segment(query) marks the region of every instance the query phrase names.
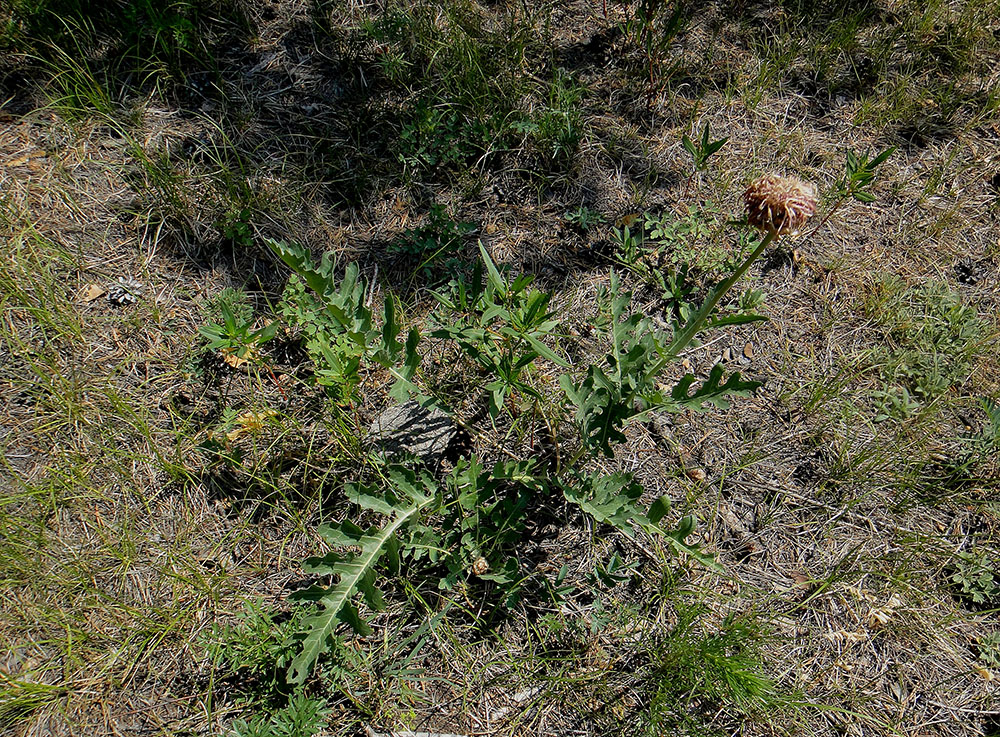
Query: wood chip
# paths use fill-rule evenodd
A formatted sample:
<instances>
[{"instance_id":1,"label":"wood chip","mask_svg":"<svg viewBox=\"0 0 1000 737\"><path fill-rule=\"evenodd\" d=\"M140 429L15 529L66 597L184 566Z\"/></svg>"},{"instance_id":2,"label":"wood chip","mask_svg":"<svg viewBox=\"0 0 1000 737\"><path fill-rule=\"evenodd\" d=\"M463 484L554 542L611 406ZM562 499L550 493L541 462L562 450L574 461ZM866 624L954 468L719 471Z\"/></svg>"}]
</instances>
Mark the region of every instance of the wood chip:
<instances>
[{"instance_id":1,"label":"wood chip","mask_svg":"<svg viewBox=\"0 0 1000 737\"><path fill-rule=\"evenodd\" d=\"M707 474L703 469L699 468L693 468L686 471L686 475L691 479L699 482L703 481L707 478Z\"/></svg>"},{"instance_id":2,"label":"wood chip","mask_svg":"<svg viewBox=\"0 0 1000 737\"><path fill-rule=\"evenodd\" d=\"M104 295L107 290L99 284L91 283L84 287L79 294L78 301L85 303L90 303Z\"/></svg>"},{"instance_id":3,"label":"wood chip","mask_svg":"<svg viewBox=\"0 0 1000 737\"><path fill-rule=\"evenodd\" d=\"M748 359L752 359L754 356L754 347L751 342L747 342L743 349L743 355Z\"/></svg>"}]
</instances>

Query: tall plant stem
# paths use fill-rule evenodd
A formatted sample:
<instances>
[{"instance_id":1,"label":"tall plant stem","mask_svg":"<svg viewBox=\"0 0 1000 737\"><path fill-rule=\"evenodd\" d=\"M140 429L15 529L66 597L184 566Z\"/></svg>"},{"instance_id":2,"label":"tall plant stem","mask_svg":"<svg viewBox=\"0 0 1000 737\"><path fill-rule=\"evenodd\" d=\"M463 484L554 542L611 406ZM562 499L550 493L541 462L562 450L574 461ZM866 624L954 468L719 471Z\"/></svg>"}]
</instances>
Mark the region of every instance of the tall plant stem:
<instances>
[{"instance_id":1,"label":"tall plant stem","mask_svg":"<svg viewBox=\"0 0 1000 737\"><path fill-rule=\"evenodd\" d=\"M776 237L778 232L772 230L768 232L762 241L731 275L717 285L698 311L689 319L681 331L677 334L661 356L646 373L644 381L649 382L680 354L702 329L721 299L736 283Z\"/></svg>"},{"instance_id":2,"label":"tall plant stem","mask_svg":"<svg viewBox=\"0 0 1000 737\"><path fill-rule=\"evenodd\" d=\"M648 385L667 365L675 360L679 354L703 328L720 300L742 277L749 268L775 239L777 235L777 231L769 231L761 242L730 276L718 284L698 311L691 317L654 364L645 374L643 385ZM560 476L564 469L574 468L587 452L588 448L584 445L577 449L569 461L564 465L557 460L556 476ZM630 405L635 401L634 392L623 399Z\"/></svg>"}]
</instances>

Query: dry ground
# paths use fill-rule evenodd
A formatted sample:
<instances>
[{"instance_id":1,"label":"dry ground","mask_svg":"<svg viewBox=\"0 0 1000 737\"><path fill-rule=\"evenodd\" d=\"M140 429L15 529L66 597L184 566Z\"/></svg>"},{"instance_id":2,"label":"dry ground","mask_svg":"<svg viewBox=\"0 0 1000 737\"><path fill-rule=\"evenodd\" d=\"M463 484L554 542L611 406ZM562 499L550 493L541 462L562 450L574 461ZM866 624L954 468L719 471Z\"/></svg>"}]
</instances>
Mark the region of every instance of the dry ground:
<instances>
[{"instance_id":1,"label":"dry ground","mask_svg":"<svg viewBox=\"0 0 1000 737\"><path fill-rule=\"evenodd\" d=\"M269 366L230 367L198 335L223 287L246 289L260 321L271 314L287 276L259 240L270 235L357 260L382 293L397 289L416 325L433 305L417 276L388 246L427 219L429 202L441 202L476 229L462 241L469 258L480 239L499 262L539 275L569 330L592 321L596 291L609 283L614 226L641 212L675 212L707 201L738 219L742 187L757 174L777 169L815 182L826 195L843 172L844 152L899 148L879 171L875 204L848 202L817 232L784 242L749 275L770 321L720 330L685 357L701 377L720 358L764 386L726 410L659 417L635 426L607 469L634 472L650 496L669 495L676 515L697 514L699 539L724 567L723 574L671 557L658 539L629 539L554 501L524 540L524 566L552 581L563 566L576 590L559 602L539 595L507 613L479 586L446 596L400 583L390 587L387 611L371 615L372 636L344 639L335 675L311 687L333 710L323 735L407 730L464 734L1000 735L999 667L983 642L1000 628L998 592L977 603L953 580L965 553L976 553L987 568L1000 564L1000 439L972 453L969 437L991 437L981 398L999 397L1000 121L1000 14L986 3L939 5L941 15L979 8L976 32L961 42L973 61L953 74L915 67L905 34L883 70L850 78L877 30L913 8L887 2L854 47L834 47L827 27L796 4L712 3L698 10L665 55L650 93L645 57L616 30L625 9L580 2L537 9L532 23L551 52L537 58L576 75L585 134L568 168L541 174L531 154L515 148L457 173L400 175L386 142L405 95L368 78L381 47L367 47L357 67L349 31L381 10L366 4L252 3L255 32L240 46L214 48L220 73L202 93L195 75L178 91L121 94L114 117L69 114L40 69L19 61L0 86L0 378L4 458L0 504L0 728L16 735L226 734L256 676L229 668L209 643L245 610L289 611L288 593L303 585L302 560L322 545L315 531L358 461L354 439L389 402L383 377L367 376L364 400L346 411L324 398L292 337L268 345ZM669 640L684 612L698 610L692 631L713 633L731 614L761 633L759 665L782 696L764 711L691 690L673 694ZM958 330L976 324L943 359L957 374L940 393L879 421L879 393L914 379L895 372L903 354L934 355L922 336ZM518 444L488 423L444 347L427 353L423 381L455 396L464 418L480 429L469 443L492 461ZM729 142L693 180L680 136L705 126ZM230 441L221 459L209 441L233 429L241 412L275 410L271 426ZM624 584L600 589L587 576L614 553L637 564ZM630 274L635 309L668 320L660 293ZM582 204L604 217L589 231L572 228L563 213ZM135 302L107 299L119 277L140 283ZM225 227L243 200L252 208L245 237ZM928 26L927 34L959 33L957 23ZM947 312L949 293L972 313Z\"/></svg>"}]
</instances>

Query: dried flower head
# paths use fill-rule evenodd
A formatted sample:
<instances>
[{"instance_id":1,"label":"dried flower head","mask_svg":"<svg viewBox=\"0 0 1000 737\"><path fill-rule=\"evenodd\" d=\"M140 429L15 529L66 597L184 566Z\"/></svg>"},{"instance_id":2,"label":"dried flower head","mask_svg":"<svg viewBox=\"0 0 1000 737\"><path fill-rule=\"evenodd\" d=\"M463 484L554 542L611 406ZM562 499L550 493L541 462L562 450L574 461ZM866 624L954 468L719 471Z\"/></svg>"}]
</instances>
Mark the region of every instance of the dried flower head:
<instances>
[{"instance_id":1,"label":"dried flower head","mask_svg":"<svg viewBox=\"0 0 1000 737\"><path fill-rule=\"evenodd\" d=\"M472 563L471 570L472 573L477 576L481 576L485 574L489 571L489 562L483 557L479 557Z\"/></svg>"},{"instance_id":2,"label":"dried flower head","mask_svg":"<svg viewBox=\"0 0 1000 737\"><path fill-rule=\"evenodd\" d=\"M775 174L769 174L752 182L744 193L748 220L751 225L765 231L781 235L788 233L796 234L815 212L817 204L817 191L815 186L793 177L786 177Z\"/></svg>"}]
</instances>

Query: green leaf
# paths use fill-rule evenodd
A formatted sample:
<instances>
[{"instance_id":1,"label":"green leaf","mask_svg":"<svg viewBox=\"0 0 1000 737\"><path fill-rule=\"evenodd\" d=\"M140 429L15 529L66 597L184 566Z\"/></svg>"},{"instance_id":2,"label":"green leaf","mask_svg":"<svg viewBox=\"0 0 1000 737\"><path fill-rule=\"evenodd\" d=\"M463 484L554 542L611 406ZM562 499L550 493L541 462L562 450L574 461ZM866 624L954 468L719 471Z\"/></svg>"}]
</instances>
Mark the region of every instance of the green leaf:
<instances>
[{"instance_id":1,"label":"green leaf","mask_svg":"<svg viewBox=\"0 0 1000 737\"><path fill-rule=\"evenodd\" d=\"M746 312L748 313L740 313L719 317L712 317L706 323L706 328L715 328L730 325L737 325L769 320L766 316Z\"/></svg>"},{"instance_id":2,"label":"green leaf","mask_svg":"<svg viewBox=\"0 0 1000 737\"><path fill-rule=\"evenodd\" d=\"M537 338L535 336L526 333L521 336L525 341L529 343L536 353L540 356L562 367L569 367L569 363L555 353Z\"/></svg>"},{"instance_id":3,"label":"green leaf","mask_svg":"<svg viewBox=\"0 0 1000 737\"><path fill-rule=\"evenodd\" d=\"M651 505L647 515L650 522L657 526L661 520L670 510L671 504L668 496L664 495L656 499Z\"/></svg>"},{"instance_id":4,"label":"green leaf","mask_svg":"<svg viewBox=\"0 0 1000 737\"><path fill-rule=\"evenodd\" d=\"M577 505L585 512L599 522L611 524L630 537L634 534L634 525L648 523L647 519L635 504L642 495L642 488L631 475L621 473L602 475L579 473L569 481L558 480L559 486L567 500Z\"/></svg>"},{"instance_id":5,"label":"green leaf","mask_svg":"<svg viewBox=\"0 0 1000 737\"><path fill-rule=\"evenodd\" d=\"M396 319L395 308L395 301L391 295L387 295L384 304L384 310L382 336L383 350L390 354L394 353L398 347L397 340L400 330L400 326Z\"/></svg>"},{"instance_id":6,"label":"green leaf","mask_svg":"<svg viewBox=\"0 0 1000 737\"><path fill-rule=\"evenodd\" d=\"M510 318L510 314L503 305L495 304L487 308L482 314L480 321L480 325L487 325L493 320L499 317L504 319L505 322L509 322Z\"/></svg>"},{"instance_id":7,"label":"green leaf","mask_svg":"<svg viewBox=\"0 0 1000 737\"><path fill-rule=\"evenodd\" d=\"M417 328L412 328L409 333L404 348L404 362L402 366L391 371L397 379L390 390L390 396L398 401L404 401L409 398L410 394L418 392L417 387L411 382L419 365L421 358L416 349L420 341L421 336Z\"/></svg>"},{"instance_id":8,"label":"green leaf","mask_svg":"<svg viewBox=\"0 0 1000 737\"><path fill-rule=\"evenodd\" d=\"M706 149L706 158L711 155L715 153L719 150L728 142L729 137L716 141L710 144Z\"/></svg>"},{"instance_id":9,"label":"green leaf","mask_svg":"<svg viewBox=\"0 0 1000 737\"><path fill-rule=\"evenodd\" d=\"M846 170L849 176L854 174L859 169L859 163L856 154L851 150L846 151Z\"/></svg>"},{"instance_id":10,"label":"green leaf","mask_svg":"<svg viewBox=\"0 0 1000 737\"><path fill-rule=\"evenodd\" d=\"M582 439L587 446L594 450L598 450L608 457L612 457L614 453L612 444L624 442L626 438L622 430L626 421L636 414L630 404L622 394L622 388L610 380L598 366L590 366L585 380L578 386L574 385L570 377L566 375L560 376L560 384L569 399L576 407L576 419L580 424Z\"/></svg>"},{"instance_id":11,"label":"green leaf","mask_svg":"<svg viewBox=\"0 0 1000 737\"><path fill-rule=\"evenodd\" d=\"M251 342L258 343L262 343L267 342L274 338L280 326L280 321L276 320L270 323L266 326L255 332L250 336Z\"/></svg>"},{"instance_id":12,"label":"green leaf","mask_svg":"<svg viewBox=\"0 0 1000 737\"><path fill-rule=\"evenodd\" d=\"M219 306L228 335L235 335L239 332L235 317L229 304L224 302Z\"/></svg>"},{"instance_id":13,"label":"green leaf","mask_svg":"<svg viewBox=\"0 0 1000 737\"><path fill-rule=\"evenodd\" d=\"M502 277L481 241L479 241L478 246L482 258L487 270L488 278L489 282L495 289L505 295L509 289L507 283Z\"/></svg>"},{"instance_id":14,"label":"green leaf","mask_svg":"<svg viewBox=\"0 0 1000 737\"><path fill-rule=\"evenodd\" d=\"M724 572L724 568L715 560L714 555L703 552L699 545L687 543L686 539L694 530L696 526L696 521L693 515L688 515L682 519L674 530L666 532L665 539L675 552L685 554L709 568L718 572Z\"/></svg>"},{"instance_id":15,"label":"green leaf","mask_svg":"<svg viewBox=\"0 0 1000 737\"><path fill-rule=\"evenodd\" d=\"M443 306L450 310L455 311L458 309L456 303L452 300L450 296L438 291L432 290L430 292L431 296Z\"/></svg>"},{"instance_id":16,"label":"green leaf","mask_svg":"<svg viewBox=\"0 0 1000 737\"><path fill-rule=\"evenodd\" d=\"M700 411L706 411L706 404L724 409L729 406L727 396L747 396L754 390L761 386L761 382L743 381L738 372L732 374L725 382L721 383L724 370L720 364L716 364L703 384L693 393L687 392L695 380L691 373L685 375L674 387L671 393L671 400L678 407L693 409Z\"/></svg>"},{"instance_id":17,"label":"green leaf","mask_svg":"<svg viewBox=\"0 0 1000 737\"><path fill-rule=\"evenodd\" d=\"M230 341L226 336L221 325L211 324L198 327L198 332L210 341L206 348L212 349L228 345Z\"/></svg>"},{"instance_id":18,"label":"green leaf","mask_svg":"<svg viewBox=\"0 0 1000 737\"><path fill-rule=\"evenodd\" d=\"M356 484L348 484L345 488L345 494L348 500L355 504L365 509L389 516L391 516L396 509L394 502L397 501L393 497L382 494L372 494L366 487ZM341 545L346 544L341 541ZM326 538L329 543L330 539Z\"/></svg>"},{"instance_id":19,"label":"green leaf","mask_svg":"<svg viewBox=\"0 0 1000 737\"><path fill-rule=\"evenodd\" d=\"M394 473L392 477L397 489L410 496L408 504L382 505L379 509L386 509L392 514L389 522L382 529L373 529L359 536L357 526L346 520L338 526L329 525L324 528L323 535L332 545L339 546L348 544L362 548L359 553L340 553L333 551L320 560L330 575L338 575L340 579L317 598L322 610L303 619L305 634L300 651L292 661L288 673L288 683L301 685L309 676L318 658L327 650L338 623L344 622L357 632L364 634L370 631L352 602L353 597L360 591L371 606L380 606L383 598L374 585L374 566L385 553L396 550L394 538L401 529L413 521L434 498L417 488L415 472L404 469ZM373 494L364 493L364 501L378 507ZM363 500L360 491L356 498Z\"/></svg>"},{"instance_id":20,"label":"green leaf","mask_svg":"<svg viewBox=\"0 0 1000 737\"><path fill-rule=\"evenodd\" d=\"M314 268L311 257L306 249L298 245L275 240L268 238L264 238L264 242L296 273L302 277L313 291L320 295L324 294L329 285L329 279L323 274Z\"/></svg>"},{"instance_id":21,"label":"green leaf","mask_svg":"<svg viewBox=\"0 0 1000 737\"><path fill-rule=\"evenodd\" d=\"M894 145L885 150L875 157L872 161L867 164L866 168L871 171L872 171L887 160L897 149Z\"/></svg>"}]
</instances>

